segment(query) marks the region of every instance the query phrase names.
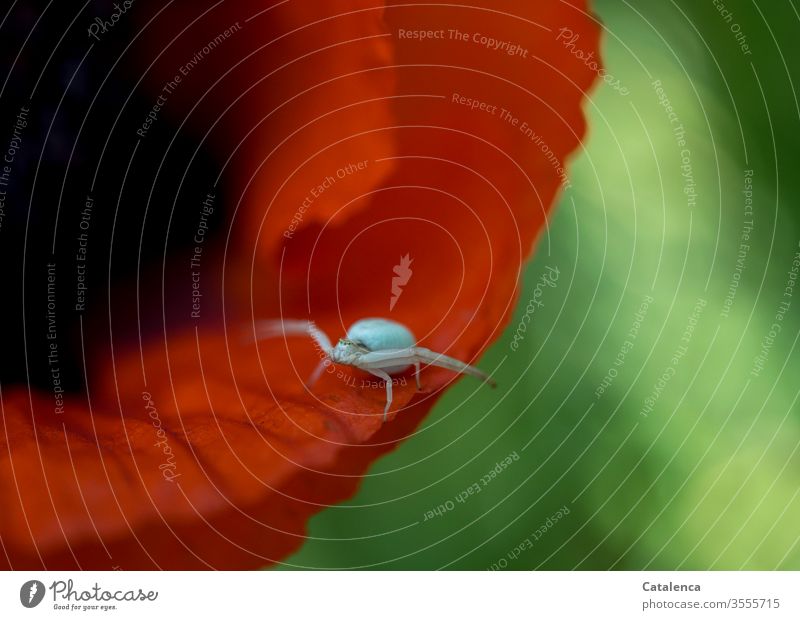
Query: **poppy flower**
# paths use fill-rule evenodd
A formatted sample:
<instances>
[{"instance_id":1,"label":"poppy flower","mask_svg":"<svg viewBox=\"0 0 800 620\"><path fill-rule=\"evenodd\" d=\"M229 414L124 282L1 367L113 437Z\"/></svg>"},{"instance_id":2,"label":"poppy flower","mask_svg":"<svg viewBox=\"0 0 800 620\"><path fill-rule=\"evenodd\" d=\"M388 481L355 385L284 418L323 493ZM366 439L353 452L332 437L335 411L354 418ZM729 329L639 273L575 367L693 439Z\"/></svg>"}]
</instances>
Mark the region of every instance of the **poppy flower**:
<instances>
[{"instance_id":1,"label":"poppy flower","mask_svg":"<svg viewBox=\"0 0 800 620\"><path fill-rule=\"evenodd\" d=\"M587 130L581 107L598 69L584 58L598 55L599 28L583 0L525 3L482 0L447 5L376 1L263 3L244 1L136 5L137 35L130 62L159 108L155 113L209 148L220 164L222 185L209 180L207 204L198 210L197 238L190 254L165 249L162 268L140 272L111 292L110 314L82 324L87 335L105 320L109 340L86 338L86 391L58 397L47 391L5 386L2 392L0 562L13 569L169 569L248 569L276 563L303 545L308 517L353 495L370 464L411 435L455 376L439 368L423 369L424 392L416 392L413 379L396 385L388 423L383 422L384 386L362 385L357 370L332 367L310 390L304 383L320 358L310 339L293 338L252 341L253 321L281 317L312 320L335 339L363 316L386 316L411 328L421 345L474 364L501 332L513 312L521 272L565 179L564 167ZM202 221L218 217L213 239Z\"/></svg>"}]
</instances>

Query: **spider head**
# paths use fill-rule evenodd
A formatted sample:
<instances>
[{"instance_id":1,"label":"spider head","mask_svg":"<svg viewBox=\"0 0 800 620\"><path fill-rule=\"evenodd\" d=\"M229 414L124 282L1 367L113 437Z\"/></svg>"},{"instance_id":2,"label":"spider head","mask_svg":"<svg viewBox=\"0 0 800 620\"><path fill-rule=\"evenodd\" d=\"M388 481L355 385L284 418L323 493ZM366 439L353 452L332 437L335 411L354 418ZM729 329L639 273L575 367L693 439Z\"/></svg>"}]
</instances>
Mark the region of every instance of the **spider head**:
<instances>
[{"instance_id":1,"label":"spider head","mask_svg":"<svg viewBox=\"0 0 800 620\"><path fill-rule=\"evenodd\" d=\"M352 365L360 356L370 351L363 344L357 341L342 338L338 341L331 354L331 358L334 363L339 363L347 365Z\"/></svg>"}]
</instances>

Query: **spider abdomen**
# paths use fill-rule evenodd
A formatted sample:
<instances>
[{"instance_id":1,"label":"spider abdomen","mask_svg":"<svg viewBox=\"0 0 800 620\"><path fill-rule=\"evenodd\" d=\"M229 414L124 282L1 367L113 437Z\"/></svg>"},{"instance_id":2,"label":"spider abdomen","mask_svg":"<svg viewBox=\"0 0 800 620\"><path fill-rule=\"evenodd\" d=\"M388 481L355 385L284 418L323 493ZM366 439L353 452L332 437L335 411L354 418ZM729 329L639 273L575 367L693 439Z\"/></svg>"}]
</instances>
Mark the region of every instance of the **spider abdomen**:
<instances>
[{"instance_id":1,"label":"spider abdomen","mask_svg":"<svg viewBox=\"0 0 800 620\"><path fill-rule=\"evenodd\" d=\"M347 331L347 338L362 344L371 351L377 351L387 349L396 349L412 347L416 346L416 339L412 332L405 326L398 322L382 318L367 318L356 321ZM398 374L408 369L410 365L395 366L384 369L390 375Z\"/></svg>"}]
</instances>

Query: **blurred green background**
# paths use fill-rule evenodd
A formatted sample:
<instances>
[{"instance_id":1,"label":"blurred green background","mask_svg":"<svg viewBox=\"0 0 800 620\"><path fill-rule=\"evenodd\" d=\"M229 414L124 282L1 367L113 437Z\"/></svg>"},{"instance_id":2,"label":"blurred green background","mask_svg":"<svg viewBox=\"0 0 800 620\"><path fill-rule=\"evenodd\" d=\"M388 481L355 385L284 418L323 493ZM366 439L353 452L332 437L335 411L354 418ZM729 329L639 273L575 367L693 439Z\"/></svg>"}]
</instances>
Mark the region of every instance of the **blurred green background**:
<instances>
[{"instance_id":1,"label":"blurred green background","mask_svg":"<svg viewBox=\"0 0 800 620\"><path fill-rule=\"evenodd\" d=\"M608 87L596 89L585 107L590 120L586 149L570 164L571 181L527 271L515 321L480 363L485 368L497 367L498 391L481 390L474 381L462 381L444 396L419 433L374 466L356 497L311 519L309 541L283 567L419 569L740 569L800 569L800 428L797 342L800 287L790 297L783 294L799 241L800 113L795 84L800 84L800 16L791 1L725 1L728 19L711 0L668 2L604 0L594 5L605 27L603 50L607 70L631 91L627 97ZM533 296L541 300L517 352L509 348L517 325ZM674 128L684 125L692 179L685 177ZM659 79L680 121L670 123L652 81ZM536 286L549 266L560 270L556 286ZM746 213L746 170L752 170L752 214ZM484 476L514 452L519 456L488 481ZM780 329L764 356L761 349L775 322ZM652 297L634 339L638 311L647 296ZM749 220L754 222L748 240L741 240ZM696 199L684 192L693 180Z\"/></svg>"}]
</instances>

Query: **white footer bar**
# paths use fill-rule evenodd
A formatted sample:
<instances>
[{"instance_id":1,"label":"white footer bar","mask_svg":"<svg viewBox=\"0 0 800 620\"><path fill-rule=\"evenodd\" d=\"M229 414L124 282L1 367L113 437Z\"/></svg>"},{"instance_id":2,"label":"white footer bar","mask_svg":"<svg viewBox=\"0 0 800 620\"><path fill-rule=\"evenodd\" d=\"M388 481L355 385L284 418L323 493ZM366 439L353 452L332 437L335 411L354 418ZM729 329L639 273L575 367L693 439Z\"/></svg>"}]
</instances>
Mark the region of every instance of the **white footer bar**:
<instances>
[{"instance_id":1,"label":"white footer bar","mask_svg":"<svg viewBox=\"0 0 800 620\"><path fill-rule=\"evenodd\" d=\"M262 572L170 572L0 573L0 618L179 618L188 613L198 617L247 618L306 618L383 620L421 618L615 618L800 618L800 572L411 572Z\"/></svg>"}]
</instances>

